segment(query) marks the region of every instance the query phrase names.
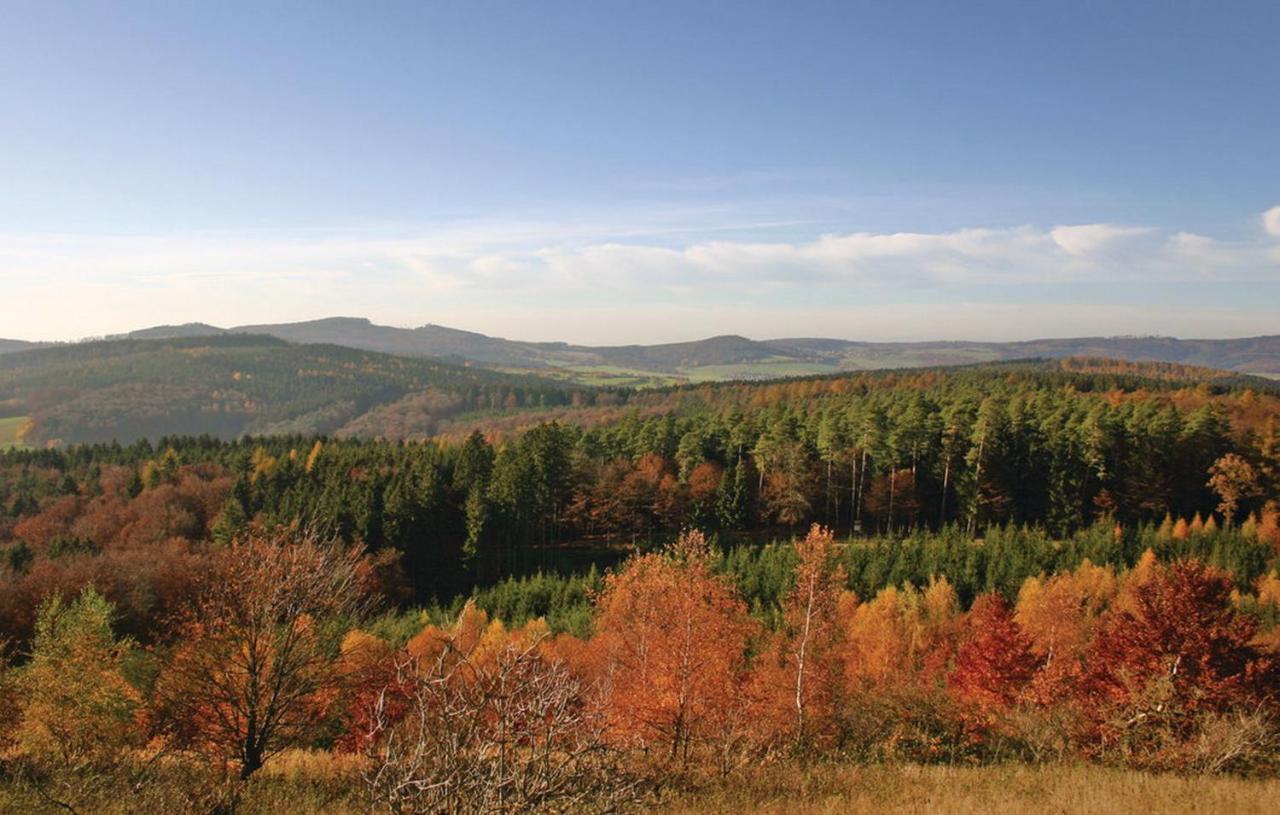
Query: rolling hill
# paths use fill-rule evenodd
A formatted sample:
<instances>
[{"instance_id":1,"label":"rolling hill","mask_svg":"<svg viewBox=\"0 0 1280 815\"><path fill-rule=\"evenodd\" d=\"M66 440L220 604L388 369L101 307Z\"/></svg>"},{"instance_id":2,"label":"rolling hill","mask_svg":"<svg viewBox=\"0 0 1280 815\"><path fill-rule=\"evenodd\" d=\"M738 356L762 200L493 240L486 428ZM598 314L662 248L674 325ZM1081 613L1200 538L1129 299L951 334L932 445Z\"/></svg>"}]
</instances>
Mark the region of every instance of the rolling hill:
<instances>
[{"instance_id":1,"label":"rolling hill","mask_svg":"<svg viewBox=\"0 0 1280 815\"><path fill-rule=\"evenodd\" d=\"M593 384L647 385L691 381L767 378L855 370L964 364L1014 359L1089 356L1141 361L1171 362L1280 377L1280 335L1225 340L1160 337L1095 337L1002 342L943 341L890 343L818 338L750 339L732 334L687 342L649 345L589 346L555 342L521 342L430 324L411 329L377 325L364 318L337 317L296 323L247 325L224 329L199 323L143 329L127 336L134 338L204 337L232 333L269 335L300 344L330 344L401 356L428 357L506 369L541 369L543 375Z\"/></svg>"},{"instance_id":2,"label":"rolling hill","mask_svg":"<svg viewBox=\"0 0 1280 815\"><path fill-rule=\"evenodd\" d=\"M268 335L228 332L205 325L151 328L140 337L61 344L0 355L0 413L7 435L0 443L36 446L156 439L166 435L205 434L228 439L248 435L315 434L412 439L484 428L505 432L545 418L592 423L602 417L664 409L711 394L707 387L679 385L647 390L587 387L536 375L561 371L550 366L513 372L416 356L400 356L331 344L303 344ZM751 365L762 371L833 374L839 364L853 365L846 355L866 352L831 340L760 342L728 335L692 343L594 349L607 364L679 372L740 371ZM1005 375L1027 370L1077 375L1138 376L1148 382L1211 383L1218 388L1250 388L1274 392L1280 384L1241 373L1167 362L1133 362L1073 356L1062 360L985 362L973 367ZM913 347L888 351L881 345L874 350L886 359L955 363L970 361L971 347L930 357ZM727 383L710 387L725 390L771 386ZM1047 350L1060 353L1078 347L1062 343ZM377 327L367 324L359 329L375 335ZM917 365L899 364L899 369L921 370ZM846 370L848 376L879 376ZM1047 349L1012 346L1030 352Z\"/></svg>"},{"instance_id":3,"label":"rolling hill","mask_svg":"<svg viewBox=\"0 0 1280 815\"><path fill-rule=\"evenodd\" d=\"M522 342L431 324L411 329L380 325L363 318L335 317L304 322L248 325L225 328L199 323L150 327L109 339L124 340L204 339L234 335L271 336L297 345L332 345L369 352L479 366L515 374L530 374L567 383L624 387L641 387L689 382L764 379L848 371L939 366L1034 358L1101 357L1126 360L1170 362L1280 378L1280 335L1235 339L1181 339L1169 337L1092 337L1003 342L944 341L924 342L869 342L824 338L793 338L755 340L733 334L693 341L650 345L588 346L557 342ZM0 355L49 346L0 339Z\"/></svg>"},{"instance_id":4,"label":"rolling hill","mask_svg":"<svg viewBox=\"0 0 1280 815\"><path fill-rule=\"evenodd\" d=\"M6 339L0 338L0 354L10 353L20 351L41 347L40 343L29 342L20 340Z\"/></svg>"},{"instance_id":5,"label":"rolling hill","mask_svg":"<svg viewBox=\"0 0 1280 815\"><path fill-rule=\"evenodd\" d=\"M441 418L474 411L502 411L592 401L596 396L554 382L421 358L398 357L333 345L299 345L263 335L217 333L211 336L158 339L121 339L61 345L0 355L0 405L7 416L29 419L20 441L29 445L121 441L172 434L209 434L227 439L247 434L342 433L352 424L364 435L425 436Z\"/></svg>"}]
</instances>

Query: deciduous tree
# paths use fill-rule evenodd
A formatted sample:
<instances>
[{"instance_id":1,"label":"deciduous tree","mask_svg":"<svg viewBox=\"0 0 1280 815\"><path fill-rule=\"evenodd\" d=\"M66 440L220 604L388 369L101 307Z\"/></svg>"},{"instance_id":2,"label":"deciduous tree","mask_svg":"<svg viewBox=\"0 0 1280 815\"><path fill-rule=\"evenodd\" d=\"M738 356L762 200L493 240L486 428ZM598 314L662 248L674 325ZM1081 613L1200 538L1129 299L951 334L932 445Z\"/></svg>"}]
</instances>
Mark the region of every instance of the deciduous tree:
<instances>
[{"instance_id":1,"label":"deciduous tree","mask_svg":"<svg viewBox=\"0 0 1280 815\"><path fill-rule=\"evenodd\" d=\"M343 679L326 646L326 626L331 620L350 620L360 613L364 599L360 584L362 549L349 547L311 531L255 530L235 540L214 564L200 597L180 614L173 627L178 637L174 652L157 685L157 708L170 734L183 744L238 764L242 778L256 772L270 755L315 731L326 708L340 688Z\"/></svg>"},{"instance_id":2,"label":"deciduous tree","mask_svg":"<svg viewBox=\"0 0 1280 815\"><path fill-rule=\"evenodd\" d=\"M668 552L635 556L619 571L608 576L598 604L596 647L600 649L599 672L607 690L604 699L606 718L615 737L640 747L663 745L669 759L686 761L696 742L708 736L734 708L750 628L743 603L724 580L712 572L708 542L700 532L688 532Z\"/></svg>"}]
</instances>

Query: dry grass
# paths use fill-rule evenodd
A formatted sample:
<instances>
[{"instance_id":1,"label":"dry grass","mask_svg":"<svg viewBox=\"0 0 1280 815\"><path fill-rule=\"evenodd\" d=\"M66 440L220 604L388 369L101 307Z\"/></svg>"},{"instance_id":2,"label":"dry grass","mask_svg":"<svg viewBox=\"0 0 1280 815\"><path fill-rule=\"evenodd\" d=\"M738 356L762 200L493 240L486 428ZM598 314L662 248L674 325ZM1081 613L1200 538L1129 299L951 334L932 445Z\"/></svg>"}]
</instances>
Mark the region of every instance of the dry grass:
<instances>
[{"instance_id":1,"label":"dry grass","mask_svg":"<svg viewBox=\"0 0 1280 815\"><path fill-rule=\"evenodd\" d=\"M269 759L260 772L263 778L279 779L293 783L320 782L328 784L359 783L361 771L367 762L361 754L339 753L322 750L289 749Z\"/></svg>"},{"instance_id":2,"label":"dry grass","mask_svg":"<svg viewBox=\"0 0 1280 815\"><path fill-rule=\"evenodd\" d=\"M1041 766L1011 765L976 767L897 765L820 765L806 769L793 765L774 765L712 782L695 791L669 792L653 811L667 815L701 815L705 813L762 813L766 815L858 813L942 813L956 815L1089 813L1093 815L1193 813L1273 813L1280 798L1280 780L1250 780L1227 777L1179 777L1092 766ZM237 812L241 815L360 815L369 812L357 780L350 776L357 767L347 759L332 760L322 754L295 751L270 763L243 789ZM107 779L74 795L77 811L116 815L183 811L188 805L174 787L191 781L178 773L164 776L154 787L130 795ZM66 811L37 795L29 786L5 780L0 772L0 812L51 813Z\"/></svg>"},{"instance_id":3,"label":"dry grass","mask_svg":"<svg viewBox=\"0 0 1280 815\"><path fill-rule=\"evenodd\" d=\"M945 813L952 815L1003 813L1152 813L1274 813L1280 796L1280 780L1258 781L1224 777L1176 777L1091 766L1038 766L1016 765L964 767L900 765L822 765L805 771L795 767L763 768L745 778L732 779L700 791L676 796L658 811L672 815L751 812L778 815L793 813L852 813L868 812Z\"/></svg>"}]
</instances>

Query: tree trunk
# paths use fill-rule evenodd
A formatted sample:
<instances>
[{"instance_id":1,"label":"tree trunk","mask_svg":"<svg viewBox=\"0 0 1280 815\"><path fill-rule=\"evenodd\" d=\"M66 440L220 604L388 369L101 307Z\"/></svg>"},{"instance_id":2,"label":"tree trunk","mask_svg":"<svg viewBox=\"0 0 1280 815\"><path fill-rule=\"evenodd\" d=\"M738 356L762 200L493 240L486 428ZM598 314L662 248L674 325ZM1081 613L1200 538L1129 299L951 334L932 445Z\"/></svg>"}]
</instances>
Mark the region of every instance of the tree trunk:
<instances>
[{"instance_id":1,"label":"tree trunk","mask_svg":"<svg viewBox=\"0 0 1280 815\"><path fill-rule=\"evenodd\" d=\"M894 524L894 506L895 492L896 470L896 465L891 465L890 472L890 491L888 511L888 529L890 534L893 534Z\"/></svg>"},{"instance_id":2,"label":"tree trunk","mask_svg":"<svg viewBox=\"0 0 1280 815\"><path fill-rule=\"evenodd\" d=\"M856 452L851 458L851 482L850 527L851 535L855 530L854 528L857 520L856 512L858 493L857 491L859 470L858 465L858 458Z\"/></svg>"},{"instance_id":3,"label":"tree trunk","mask_svg":"<svg viewBox=\"0 0 1280 815\"><path fill-rule=\"evenodd\" d=\"M946 456L944 463L944 471L940 503L939 527L940 531L945 525L947 492L949 484L950 456Z\"/></svg>"}]
</instances>

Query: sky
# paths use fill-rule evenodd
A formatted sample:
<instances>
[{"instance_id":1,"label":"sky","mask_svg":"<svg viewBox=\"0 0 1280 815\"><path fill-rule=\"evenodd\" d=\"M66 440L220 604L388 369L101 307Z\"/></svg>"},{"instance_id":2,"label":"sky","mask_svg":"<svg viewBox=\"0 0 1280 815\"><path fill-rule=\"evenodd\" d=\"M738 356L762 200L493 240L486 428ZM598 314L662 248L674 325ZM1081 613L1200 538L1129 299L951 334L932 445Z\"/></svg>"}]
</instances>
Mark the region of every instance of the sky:
<instances>
[{"instance_id":1,"label":"sky","mask_svg":"<svg viewBox=\"0 0 1280 815\"><path fill-rule=\"evenodd\" d=\"M0 337L61 341L194 320L225 326L345 315L403 327L434 323L514 338L599 344L676 341L726 333L877 340L1006 339L1090 335L1246 336L1280 331L1280 3L1268 2L893 2L485 2L0 2Z\"/></svg>"}]
</instances>

